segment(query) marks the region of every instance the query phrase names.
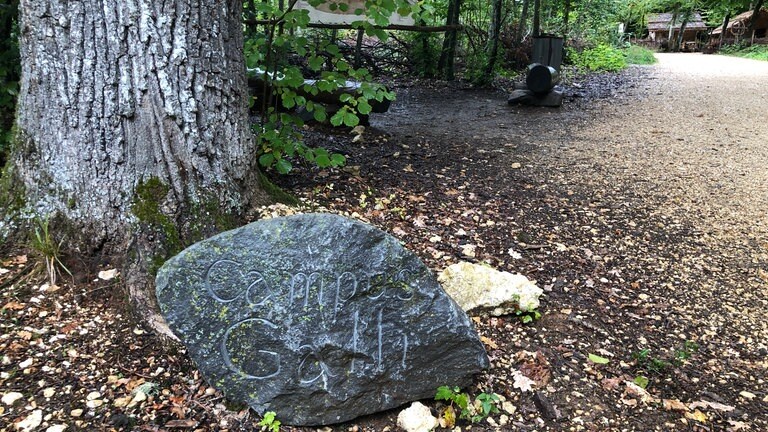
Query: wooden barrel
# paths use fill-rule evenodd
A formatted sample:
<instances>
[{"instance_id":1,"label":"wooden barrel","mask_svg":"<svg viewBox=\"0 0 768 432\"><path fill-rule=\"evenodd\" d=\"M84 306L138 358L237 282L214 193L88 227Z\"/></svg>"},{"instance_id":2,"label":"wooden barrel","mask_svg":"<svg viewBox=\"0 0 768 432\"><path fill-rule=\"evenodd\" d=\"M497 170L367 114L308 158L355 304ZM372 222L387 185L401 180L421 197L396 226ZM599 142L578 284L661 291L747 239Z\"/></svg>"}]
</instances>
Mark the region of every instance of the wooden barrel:
<instances>
[{"instance_id":1,"label":"wooden barrel","mask_svg":"<svg viewBox=\"0 0 768 432\"><path fill-rule=\"evenodd\" d=\"M538 63L534 63L528 66L528 70L526 78L526 84L529 90L538 94L544 94L549 92L560 80L560 76L558 71L552 67L543 65Z\"/></svg>"}]
</instances>

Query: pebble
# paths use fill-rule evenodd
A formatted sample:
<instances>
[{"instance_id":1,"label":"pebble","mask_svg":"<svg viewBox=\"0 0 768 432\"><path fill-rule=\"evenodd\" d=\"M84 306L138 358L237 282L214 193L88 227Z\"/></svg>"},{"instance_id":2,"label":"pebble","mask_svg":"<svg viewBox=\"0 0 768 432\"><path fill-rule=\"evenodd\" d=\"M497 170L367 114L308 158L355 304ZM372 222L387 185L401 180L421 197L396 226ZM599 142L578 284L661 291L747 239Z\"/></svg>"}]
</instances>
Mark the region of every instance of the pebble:
<instances>
[{"instance_id":1,"label":"pebble","mask_svg":"<svg viewBox=\"0 0 768 432\"><path fill-rule=\"evenodd\" d=\"M53 426L49 426L46 430L46 432L63 432L67 429L67 425L51 425Z\"/></svg>"},{"instance_id":2,"label":"pebble","mask_svg":"<svg viewBox=\"0 0 768 432\"><path fill-rule=\"evenodd\" d=\"M746 391L743 391L739 393L740 396L750 400L755 398L756 396L756 395L750 392Z\"/></svg>"},{"instance_id":3,"label":"pebble","mask_svg":"<svg viewBox=\"0 0 768 432\"><path fill-rule=\"evenodd\" d=\"M2 397L2 403L9 406L13 405L19 400L23 399L23 394L18 392L11 392L4 394Z\"/></svg>"},{"instance_id":4,"label":"pebble","mask_svg":"<svg viewBox=\"0 0 768 432\"><path fill-rule=\"evenodd\" d=\"M84 410L82 409L75 409L70 412L70 416L73 417L78 417L82 416Z\"/></svg>"},{"instance_id":5,"label":"pebble","mask_svg":"<svg viewBox=\"0 0 768 432\"><path fill-rule=\"evenodd\" d=\"M15 429L25 432L31 431L37 428L42 422L43 418L42 414L42 410L35 410L28 416L24 419L14 424Z\"/></svg>"}]
</instances>

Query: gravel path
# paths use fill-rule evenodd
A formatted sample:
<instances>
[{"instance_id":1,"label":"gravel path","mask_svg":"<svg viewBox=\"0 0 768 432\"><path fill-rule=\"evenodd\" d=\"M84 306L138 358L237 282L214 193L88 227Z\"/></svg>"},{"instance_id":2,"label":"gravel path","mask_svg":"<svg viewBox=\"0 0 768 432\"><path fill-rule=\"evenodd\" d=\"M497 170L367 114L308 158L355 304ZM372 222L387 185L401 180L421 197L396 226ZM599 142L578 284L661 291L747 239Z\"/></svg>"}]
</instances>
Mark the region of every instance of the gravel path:
<instances>
[{"instance_id":1,"label":"gravel path","mask_svg":"<svg viewBox=\"0 0 768 432\"><path fill-rule=\"evenodd\" d=\"M610 207L626 205L645 209L646 221L630 221L630 226L638 226L651 237L664 236L659 241L636 234L634 240L610 235L604 238L616 242L616 248L645 262L645 271L656 275L639 296L646 314L664 318L633 337L649 338L651 345L664 346L663 337L695 340L706 349L693 363L697 372L671 378L679 385L676 398L716 400L749 412L740 417L735 415L726 423L732 431L745 424L758 431L768 428L768 216L768 63L743 59L695 54L657 54L659 64L635 70L644 78L627 94L599 103L598 114L584 126L573 128L570 141L550 141L529 154L533 162L549 181L593 195L593 202ZM625 316L626 323L643 329L643 320ZM660 392L662 397L676 393L673 386ZM622 325L614 325L610 331L621 331ZM652 425L661 430L673 424ZM635 275L642 274L642 269L634 268ZM632 272L632 266L618 270Z\"/></svg>"},{"instance_id":2,"label":"gravel path","mask_svg":"<svg viewBox=\"0 0 768 432\"><path fill-rule=\"evenodd\" d=\"M624 181L641 180L647 190L665 198L664 212L693 215L699 220L702 230L732 235L737 243L749 239L765 239L768 228L768 128L766 105L768 101L768 63L739 58L694 54L656 54L660 62L652 68L648 81L643 90L648 97L628 105L606 105L603 110L604 119L579 133L577 139L564 155L580 159L588 158L594 163L610 169L607 174Z\"/></svg>"}]
</instances>

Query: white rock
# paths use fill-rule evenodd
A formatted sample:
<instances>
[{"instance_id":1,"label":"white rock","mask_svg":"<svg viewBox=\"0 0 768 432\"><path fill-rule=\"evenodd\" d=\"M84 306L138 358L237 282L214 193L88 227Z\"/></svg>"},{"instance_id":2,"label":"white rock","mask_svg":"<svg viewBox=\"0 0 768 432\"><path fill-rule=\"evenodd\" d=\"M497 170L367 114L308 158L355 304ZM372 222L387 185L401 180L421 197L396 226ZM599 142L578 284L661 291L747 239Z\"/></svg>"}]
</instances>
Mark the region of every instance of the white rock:
<instances>
[{"instance_id":1,"label":"white rock","mask_svg":"<svg viewBox=\"0 0 768 432\"><path fill-rule=\"evenodd\" d=\"M14 424L15 429L26 432L31 431L38 427L42 422L43 418L42 414L42 410L35 410L27 417L23 420L19 422Z\"/></svg>"},{"instance_id":2,"label":"white rock","mask_svg":"<svg viewBox=\"0 0 768 432\"><path fill-rule=\"evenodd\" d=\"M470 258L474 258L476 255L476 250L477 246L473 244L468 244L464 245L461 245L460 247L463 255Z\"/></svg>"},{"instance_id":3,"label":"white rock","mask_svg":"<svg viewBox=\"0 0 768 432\"><path fill-rule=\"evenodd\" d=\"M107 281L112 279L116 277L117 273L117 269L109 269L111 270L106 270L98 272L98 278Z\"/></svg>"},{"instance_id":4,"label":"white rock","mask_svg":"<svg viewBox=\"0 0 768 432\"><path fill-rule=\"evenodd\" d=\"M31 357L20 363L19 364L19 368L23 370L28 368L33 364L33 360Z\"/></svg>"},{"instance_id":5,"label":"white rock","mask_svg":"<svg viewBox=\"0 0 768 432\"><path fill-rule=\"evenodd\" d=\"M63 432L67 429L67 425L52 425L46 429L46 432Z\"/></svg>"},{"instance_id":6,"label":"white rock","mask_svg":"<svg viewBox=\"0 0 768 432\"><path fill-rule=\"evenodd\" d=\"M55 395L56 390L52 387L47 387L43 392L43 396L46 398L50 398Z\"/></svg>"},{"instance_id":7,"label":"white rock","mask_svg":"<svg viewBox=\"0 0 768 432\"><path fill-rule=\"evenodd\" d=\"M513 313L517 311L531 311L539 308L539 298L544 291L523 275L502 272L487 266L465 262L452 265L445 269L437 278L445 290L458 304L465 312L477 309L489 310L491 314L496 316Z\"/></svg>"},{"instance_id":8,"label":"white rock","mask_svg":"<svg viewBox=\"0 0 768 432\"><path fill-rule=\"evenodd\" d=\"M10 392L3 395L1 400L3 404L11 406L12 405L13 405L19 400L23 399L23 394L18 392Z\"/></svg>"},{"instance_id":9,"label":"white rock","mask_svg":"<svg viewBox=\"0 0 768 432\"><path fill-rule=\"evenodd\" d=\"M434 429L438 426L438 420L431 413L430 409L419 402L413 402L410 407L400 412L396 424L407 432L428 432Z\"/></svg>"}]
</instances>

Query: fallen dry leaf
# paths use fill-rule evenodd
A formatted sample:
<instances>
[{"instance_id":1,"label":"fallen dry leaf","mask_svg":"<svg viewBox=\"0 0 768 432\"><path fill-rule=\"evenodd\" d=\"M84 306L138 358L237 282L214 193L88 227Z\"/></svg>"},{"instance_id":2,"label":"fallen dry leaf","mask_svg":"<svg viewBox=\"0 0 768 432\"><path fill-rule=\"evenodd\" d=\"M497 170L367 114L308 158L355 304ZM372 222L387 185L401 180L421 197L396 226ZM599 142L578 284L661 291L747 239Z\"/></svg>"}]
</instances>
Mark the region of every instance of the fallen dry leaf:
<instances>
[{"instance_id":1,"label":"fallen dry leaf","mask_svg":"<svg viewBox=\"0 0 768 432\"><path fill-rule=\"evenodd\" d=\"M619 386L621 382L621 378L605 378L601 381L601 385L604 389L609 390L613 390L619 387Z\"/></svg>"},{"instance_id":2,"label":"fallen dry leaf","mask_svg":"<svg viewBox=\"0 0 768 432\"><path fill-rule=\"evenodd\" d=\"M694 410L694 412L693 413L687 412L685 413L685 417L689 419L697 421L701 423L706 423L708 419L706 415L702 412L698 410Z\"/></svg>"},{"instance_id":3,"label":"fallen dry leaf","mask_svg":"<svg viewBox=\"0 0 768 432\"><path fill-rule=\"evenodd\" d=\"M523 374L519 371L515 370L513 373L514 382L513 383L513 387L518 389L522 392L527 392L532 390L532 388L536 383L532 380Z\"/></svg>"},{"instance_id":4,"label":"fallen dry leaf","mask_svg":"<svg viewBox=\"0 0 768 432\"><path fill-rule=\"evenodd\" d=\"M687 412L688 408L685 404L680 401L676 399L663 399L662 404L664 409L670 411L682 411Z\"/></svg>"},{"instance_id":5,"label":"fallen dry leaf","mask_svg":"<svg viewBox=\"0 0 768 432\"><path fill-rule=\"evenodd\" d=\"M184 419L180 420L171 420L165 423L165 427L170 428L191 428L196 426L197 422L193 420L189 419Z\"/></svg>"},{"instance_id":6,"label":"fallen dry leaf","mask_svg":"<svg viewBox=\"0 0 768 432\"><path fill-rule=\"evenodd\" d=\"M21 310L25 308L25 304L19 303L15 301L10 301L4 305L2 309L15 310Z\"/></svg>"},{"instance_id":7,"label":"fallen dry leaf","mask_svg":"<svg viewBox=\"0 0 768 432\"><path fill-rule=\"evenodd\" d=\"M498 346L494 340L485 336L481 336L480 338L481 342L487 346L492 349L498 349Z\"/></svg>"},{"instance_id":8,"label":"fallen dry leaf","mask_svg":"<svg viewBox=\"0 0 768 432\"><path fill-rule=\"evenodd\" d=\"M715 402L705 401L698 401L690 404L689 407L690 409L705 408L710 408L719 411L727 412L734 411L735 407Z\"/></svg>"}]
</instances>

